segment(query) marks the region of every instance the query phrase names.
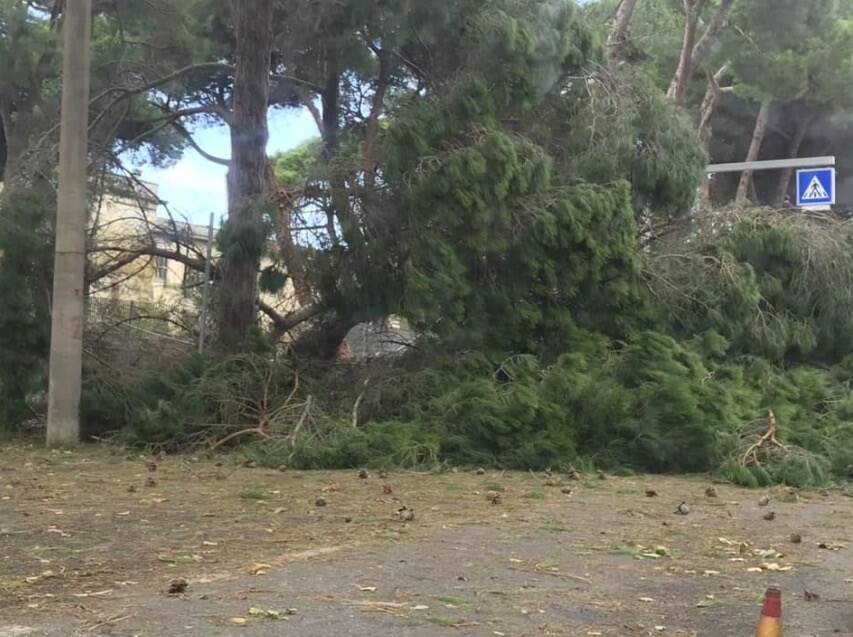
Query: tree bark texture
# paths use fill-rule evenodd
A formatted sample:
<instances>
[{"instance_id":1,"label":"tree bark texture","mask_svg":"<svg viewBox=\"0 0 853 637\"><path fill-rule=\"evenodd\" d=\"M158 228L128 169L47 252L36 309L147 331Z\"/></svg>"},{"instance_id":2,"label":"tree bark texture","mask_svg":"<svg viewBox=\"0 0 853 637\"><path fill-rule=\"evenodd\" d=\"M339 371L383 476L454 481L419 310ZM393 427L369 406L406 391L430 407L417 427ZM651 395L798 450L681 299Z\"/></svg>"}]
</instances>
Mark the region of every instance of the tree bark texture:
<instances>
[{"instance_id":1,"label":"tree bark texture","mask_svg":"<svg viewBox=\"0 0 853 637\"><path fill-rule=\"evenodd\" d=\"M697 40L698 23L704 0L683 0L685 12L685 25L681 51L677 68L667 93L668 97L679 104L683 102L686 89L693 72L693 50Z\"/></svg>"},{"instance_id":2,"label":"tree bark texture","mask_svg":"<svg viewBox=\"0 0 853 637\"><path fill-rule=\"evenodd\" d=\"M749 162L754 161L758 158L763 142L765 136L770 110L772 104L772 100L765 100L762 103L757 116L752 139L745 161ZM747 170L742 173L740 179L735 199L735 204L741 206L746 203L752 181L753 171Z\"/></svg>"},{"instance_id":3,"label":"tree bark texture","mask_svg":"<svg viewBox=\"0 0 853 637\"><path fill-rule=\"evenodd\" d=\"M627 36L627 32L638 4L640 0L621 0L617 8L612 27L607 43L611 63L616 63L621 60L623 49Z\"/></svg>"},{"instance_id":4,"label":"tree bark texture","mask_svg":"<svg viewBox=\"0 0 853 637\"><path fill-rule=\"evenodd\" d=\"M798 157L800 148L815 118L813 114L809 113L803 119L799 121L793 136L791 137L787 151L786 158L794 158ZM779 206L783 203L791 182L794 172L794 168L787 168L780 171L779 178L774 192L772 198L772 203Z\"/></svg>"},{"instance_id":5,"label":"tree bark texture","mask_svg":"<svg viewBox=\"0 0 853 637\"><path fill-rule=\"evenodd\" d=\"M224 349L233 351L240 347L256 320L257 281L261 252L266 238L261 235L267 164L266 147L268 139L267 115L269 102L269 80L273 34L273 0L233 0L233 7L237 45L233 111L231 125L231 163L228 174L228 191L230 243L224 248L220 297L219 343Z\"/></svg>"},{"instance_id":6,"label":"tree bark texture","mask_svg":"<svg viewBox=\"0 0 853 637\"><path fill-rule=\"evenodd\" d=\"M698 135L700 146L708 153L712 136L712 121L721 101L724 89L719 86L728 69L728 65L724 65L713 75L709 75L707 89L700 110L700 120L698 128ZM710 178L705 174L700 189L701 202L706 206L711 204Z\"/></svg>"},{"instance_id":7,"label":"tree bark texture","mask_svg":"<svg viewBox=\"0 0 853 637\"><path fill-rule=\"evenodd\" d=\"M691 64L691 75L697 71L700 66L704 63L715 46L719 41L722 34L728 24L729 18L737 0L722 0L720 6L708 25L705 31L693 49Z\"/></svg>"}]
</instances>

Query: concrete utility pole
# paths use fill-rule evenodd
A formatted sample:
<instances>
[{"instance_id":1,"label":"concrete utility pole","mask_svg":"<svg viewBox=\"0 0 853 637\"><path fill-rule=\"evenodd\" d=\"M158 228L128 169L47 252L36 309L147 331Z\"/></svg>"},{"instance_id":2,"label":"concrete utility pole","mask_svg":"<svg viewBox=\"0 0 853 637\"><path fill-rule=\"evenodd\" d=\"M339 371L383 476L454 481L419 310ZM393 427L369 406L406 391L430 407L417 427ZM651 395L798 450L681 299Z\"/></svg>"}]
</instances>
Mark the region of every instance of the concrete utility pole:
<instances>
[{"instance_id":1,"label":"concrete utility pole","mask_svg":"<svg viewBox=\"0 0 853 637\"><path fill-rule=\"evenodd\" d=\"M82 367L82 342L84 319L84 289L87 212L86 200L89 86L90 82L89 55L91 32L91 0L66 0L63 21L64 40L60 142L59 190L57 211L49 379L49 397L47 431L47 445L77 445L80 439L79 414Z\"/></svg>"}]
</instances>

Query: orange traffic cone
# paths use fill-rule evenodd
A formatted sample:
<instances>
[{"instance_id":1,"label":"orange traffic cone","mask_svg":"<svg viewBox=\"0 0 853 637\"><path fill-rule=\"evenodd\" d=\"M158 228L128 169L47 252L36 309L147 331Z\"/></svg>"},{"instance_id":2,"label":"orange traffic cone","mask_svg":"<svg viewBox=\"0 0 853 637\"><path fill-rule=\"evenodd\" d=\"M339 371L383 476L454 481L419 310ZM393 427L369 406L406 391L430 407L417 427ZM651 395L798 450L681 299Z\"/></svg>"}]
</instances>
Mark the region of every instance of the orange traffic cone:
<instances>
[{"instance_id":1,"label":"orange traffic cone","mask_svg":"<svg viewBox=\"0 0 853 637\"><path fill-rule=\"evenodd\" d=\"M766 591L764 603L756 633L756 637L782 637L783 633L781 617L782 606L781 601L781 592L775 588L770 588Z\"/></svg>"}]
</instances>

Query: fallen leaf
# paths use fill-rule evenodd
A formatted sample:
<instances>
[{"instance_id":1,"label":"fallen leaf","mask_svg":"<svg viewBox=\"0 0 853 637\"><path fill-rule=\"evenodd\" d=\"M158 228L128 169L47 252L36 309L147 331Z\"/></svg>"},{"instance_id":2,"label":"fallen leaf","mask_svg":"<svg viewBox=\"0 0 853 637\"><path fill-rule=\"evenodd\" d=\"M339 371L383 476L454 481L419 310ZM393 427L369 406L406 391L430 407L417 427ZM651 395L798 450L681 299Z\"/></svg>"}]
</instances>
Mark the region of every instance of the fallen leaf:
<instances>
[{"instance_id":1,"label":"fallen leaf","mask_svg":"<svg viewBox=\"0 0 853 637\"><path fill-rule=\"evenodd\" d=\"M278 611L270 610L259 607L254 606L249 608L248 613L251 617L257 617L267 619L281 619L281 615Z\"/></svg>"},{"instance_id":2,"label":"fallen leaf","mask_svg":"<svg viewBox=\"0 0 853 637\"><path fill-rule=\"evenodd\" d=\"M639 601L646 603L653 603L655 600L653 598L649 597L641 597L640 596Z\"/></svg>"},{"instance_id":3,"label":"fallen leaf","mask_svg":"<svg viewBox=\"0 0 853 637\"><path fill-rule=\"evenodd\" d=\"M760 569L764 571L777 572L784 572L791 571L793 567L789 566L781 566L780 564L773 562L767 562L760 564Z\"/></svg>"},{"instance_id":4,"label":"fallen leaf","mask_svg":"<svg viewBox=\"0 0 853 637\"><path fill-rule=\"evenodd\" d=\"M363 592L375 592L377 591L377 587L375 586L359 586L359 590Z\"/></svg>"},{"instance_id":5,"label":"fallen leaf","mask_svg":"<svg viewBox=\"0 0 853 637\"><path fill-rule=\"evenodd\" d=\"M254 565L248 570L251 575L263 575L267 573L273 567L268 564L259 563Z\"/></svg>"},{"instance_id":6,"label":"fallen leaf","mask_svg":"<svg viewBox=\"0 0 853 637\"><path fill-rule=\"evenodd\" d=\"M244 625L248 623L247 619L243 617L232 617L229 621L233 624L240 625Z\"/></svg>"},{"instance_id":7,"label":"fallen leaf","mask_svg":"<svg viewBox=\"0 0 853 637\"><path fill-rule=\"evenodd\" d=\"M110 595L114 591L111 589L93 592L79 593L73 594L73 596L78 598L99 597Z\"/></svg>"}]
</instances>

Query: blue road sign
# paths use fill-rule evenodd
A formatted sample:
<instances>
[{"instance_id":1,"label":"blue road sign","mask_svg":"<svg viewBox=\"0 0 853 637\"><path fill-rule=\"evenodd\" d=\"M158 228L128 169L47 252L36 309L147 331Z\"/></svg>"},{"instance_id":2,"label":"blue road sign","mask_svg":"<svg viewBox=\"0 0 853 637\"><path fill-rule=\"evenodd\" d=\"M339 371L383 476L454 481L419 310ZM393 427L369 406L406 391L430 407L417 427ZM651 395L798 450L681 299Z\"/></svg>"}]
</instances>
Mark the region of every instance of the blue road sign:
<instances>
[{"instance_id":1,"label":"blue road sign","mask_svg":"<svg viewBox=\"0 0 853 637\"><path fill-rule=\"evenodd\" d=\"M801 207L832 205L836 203L835 186L835 168L828 168L797 170L797 205Z\"/></svg>"}]
</instances>

